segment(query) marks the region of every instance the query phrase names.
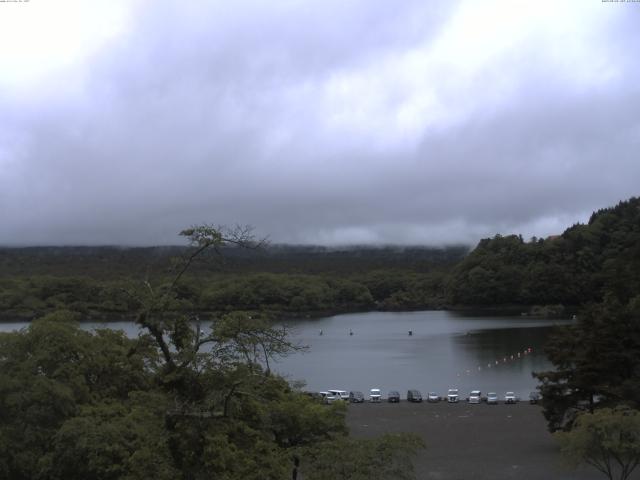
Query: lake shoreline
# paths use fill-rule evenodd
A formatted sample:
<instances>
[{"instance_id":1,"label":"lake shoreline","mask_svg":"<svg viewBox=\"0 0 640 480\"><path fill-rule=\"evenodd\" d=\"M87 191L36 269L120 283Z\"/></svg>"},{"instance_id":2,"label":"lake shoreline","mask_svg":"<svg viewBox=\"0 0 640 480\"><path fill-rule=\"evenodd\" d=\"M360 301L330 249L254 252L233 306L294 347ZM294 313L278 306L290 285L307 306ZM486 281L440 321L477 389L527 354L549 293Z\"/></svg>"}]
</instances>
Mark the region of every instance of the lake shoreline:
<instances>
[{"instance_id":1,"label":"lake shoreline","mask_svg":"<svg viewBox=\"0 0 640 480\"><path fill-rule=\"evenodd\" d=\"M572 306L564 307L564 311L559 314L549 314L545 312L538 313L532 312L537 306L533 305L517 305L484 306L453 305L449 306L424 306L403 309L365 308L313 310L315 311L294 312L278 310L263 310L259 311L251 310L203 311L195 314L205 322L234 311L245 311L249 313L263 313L271 317L276 317L280 320L310 320L346 314L359 313L406 313L426 311L445 311L461 315L476 316L526 316L534 318L570 318L577 313L578 307ZM136 312L97 312L76 312L83 316L81 323L99 322L104 323L112 323L126 321L136 321ZM30 322L56 310L41 314L34 312L0 312L0 323ZM170 312L192 315L192 312Z\"/></svg>"},{"instance_id":2,"label":"lake shoreline","mask_svg":"<svg viewBox=\"0 0 640 480\"><path fill-rule=\"evenodd\" d=\"M314 319L281 320L280 324L287 324L291 342L309 347L305 352L274 358L273 369L290 381L304 380L309 390L321 391L331 388L366 391L373 387L405 391L411 387L426 391L444 392L452 386L468 391L479 388L485 391L514 391L524 399L535 386L530 371L546 371L550 366L544 354L544 346L554 325L567 323L563 321L518 316L506 317L475 317L460 315L445 311L419 311L415 312L376 312L344 314ZM108 328L122 330L130 339L140 335L140 326L134 321L115 317L118 322L87 321L78 323L83 330ZM0 331L16 331L29 327L29 322L0 323ZM208 330L211 324L201 317L203 329Z\"/></svg>"}]
</instances>

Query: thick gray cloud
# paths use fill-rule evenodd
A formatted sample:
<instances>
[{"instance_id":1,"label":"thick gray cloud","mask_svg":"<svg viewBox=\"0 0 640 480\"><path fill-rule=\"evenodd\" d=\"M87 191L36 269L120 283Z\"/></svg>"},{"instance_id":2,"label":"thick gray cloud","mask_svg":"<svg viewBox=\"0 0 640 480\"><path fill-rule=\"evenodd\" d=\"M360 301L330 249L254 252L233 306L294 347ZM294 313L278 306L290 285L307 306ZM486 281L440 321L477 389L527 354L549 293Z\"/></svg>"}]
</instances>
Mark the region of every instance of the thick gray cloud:
<instances>
[{"instance_id":1,"label":"thick gray cloud","mask_svg":"<svg viewBox=\"0 0 640 480\"><path fill-rule=\"evenodd\" d=\"M193 223L248 223L275 241L303 243L423 243L476 242L481 237L501 233L546 236L587 218L590 211L638 194L640 131L640 68L634 56L640 46L640 4L612 4L604 2L515 2L506 0L489 2L296 2L202 2L104 3L100 16L76 19L87 48L65 56L78 43L73 35L57 52L55 43L3 59L0 49L0 71L8 74L0 82L0 244L158 244L179 242L176 232ZM21 14L28 21L36 15L39 2L31 2ZM15 67L22 57L25 74Z\"/></svg>"}]
</instances>

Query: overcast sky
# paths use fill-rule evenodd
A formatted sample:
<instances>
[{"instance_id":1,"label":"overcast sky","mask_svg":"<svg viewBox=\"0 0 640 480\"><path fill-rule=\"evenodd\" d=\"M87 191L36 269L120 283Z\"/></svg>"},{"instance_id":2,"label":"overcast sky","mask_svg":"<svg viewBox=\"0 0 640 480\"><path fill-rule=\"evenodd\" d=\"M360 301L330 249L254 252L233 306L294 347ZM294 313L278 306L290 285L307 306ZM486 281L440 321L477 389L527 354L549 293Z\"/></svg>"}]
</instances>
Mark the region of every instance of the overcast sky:
<instances>
[{"instance_id":1,"label":"overcast sky","mask_svg":"<svg viewBox=\"0 0 640 480\"><path fill-rule=\"evenodd\" d=\"M195 223L250 224L274 242L326 244L472 244L495 233L546 236L588 219L590 212L640 193L640 3L593 0L415 1L347 0L299 1L98 1L26 0L0 3L0 245L89 244L153 245L182 243L176 232Z\"/></svg>"}]
</instances>

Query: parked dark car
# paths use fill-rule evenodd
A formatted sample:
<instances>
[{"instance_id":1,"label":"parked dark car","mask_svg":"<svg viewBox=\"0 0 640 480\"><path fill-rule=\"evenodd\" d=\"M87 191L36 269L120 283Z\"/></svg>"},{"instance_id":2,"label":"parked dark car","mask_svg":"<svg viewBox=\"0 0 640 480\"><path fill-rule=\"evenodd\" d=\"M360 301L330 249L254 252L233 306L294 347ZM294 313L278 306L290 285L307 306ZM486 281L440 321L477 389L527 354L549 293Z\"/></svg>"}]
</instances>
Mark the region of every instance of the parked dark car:
<instances>
[{"instance_id":1,"label":"parked dark car","mask_svg":"<svg viewBox=\"0 0 640 480\"><path fill-rule=\"evenodd\" d=\"M423 401L421 393L419 390L412 389L407 391L407 400L410 402L421 402Z\"/></svg>"},{"instance_id":2,"label":"parked dark car","mask_svg":"<svg viewBox=\"0 0 640 480\"><path fill-rule=\"evenodd\" d=\"M359 391L351 391L349 394L349 402L352 403L364 403L365 398L363 393Z\"/></svg>"},{"instance_id":3,"label":"parked dark car","mask_svg":"<svg viewBox=\"0 0 640 480\"><path fill-rule=\"evenodd\" d=\"M388 402L393 403L399 403L400 401L400 395L398 391L390 391L388 395Z\"/></svg>"}]
</instances>

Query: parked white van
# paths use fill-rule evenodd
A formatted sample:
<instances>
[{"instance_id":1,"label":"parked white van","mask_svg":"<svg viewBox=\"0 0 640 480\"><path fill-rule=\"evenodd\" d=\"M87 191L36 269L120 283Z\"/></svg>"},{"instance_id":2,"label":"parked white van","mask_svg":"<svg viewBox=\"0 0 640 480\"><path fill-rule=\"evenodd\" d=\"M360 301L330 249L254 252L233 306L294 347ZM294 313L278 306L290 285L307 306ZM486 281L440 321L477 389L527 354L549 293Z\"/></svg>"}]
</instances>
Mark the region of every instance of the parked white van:
<instances>
[{"instance_id":1,"label":"parked white van","mask_svg":"<svg viewBox=\"0 0 640 480\"><path fill-rule=\"evenodd\" d=\"M380 402L381 400L381 390L376 388L374 388L370 390L369 399L370 397L370 402Z\"/></svg>"},{"instance_id":2,"label":"parked white van","mask_svg":"<svg viewBox=\"0 0 640 480\"><path fill-rule=\"evenodd\" d=\"M447 402L450 403L457 403L459 400L459 390L453 388L448 390L447 398Z\"/></svg>"},{"instance_id":3,"label":"parked white van","mask_svg":"<svg viewBox=\"0 0 640 480\"><path fill-rule=\"evenodd\" d=\"M344 401L348 401L349 399L349 395L347 391L334 389L330 389L328 392L333 395L336 399L339 399Z\"/></svg>"}]
</instances>

